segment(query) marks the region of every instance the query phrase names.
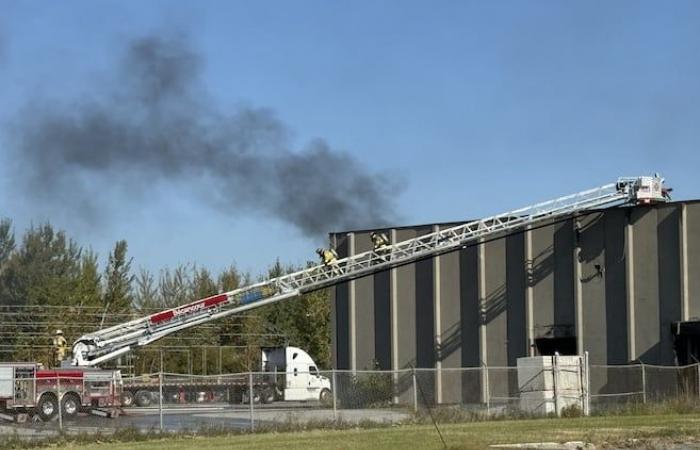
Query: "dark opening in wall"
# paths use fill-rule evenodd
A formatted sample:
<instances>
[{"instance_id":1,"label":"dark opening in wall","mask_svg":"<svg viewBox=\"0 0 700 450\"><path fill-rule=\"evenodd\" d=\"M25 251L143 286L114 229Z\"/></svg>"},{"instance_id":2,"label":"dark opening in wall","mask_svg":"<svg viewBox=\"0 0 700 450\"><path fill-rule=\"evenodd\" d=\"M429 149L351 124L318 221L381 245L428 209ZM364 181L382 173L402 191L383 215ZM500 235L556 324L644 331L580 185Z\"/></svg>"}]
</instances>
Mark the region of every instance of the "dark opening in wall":
<instances>
[{"instance_id":1,"label":"dark opening in wall","mask_svg":"<svg viewBox=\"0 0 700 450\"><path fill-rule=\"evenodd\" d=\"M576 336L567 336L565 337L541 337L535 339L535 344L537 355L544 356L552 356L557 352L561 355L576 355L577 348L576 347Z\"/></svg>"},{"instance_id":2,"label":"dark opening in wall","mask_svg":"<svg viewBox=\"0 0 700 450\"><path fill-rule=\"evenodd\" d=\"M674 348L678 365L694 364L700 362L700 321L695 320L691 321L676 322L672 324L672 333L674 337Z\"/></svg>"}]
</instances>

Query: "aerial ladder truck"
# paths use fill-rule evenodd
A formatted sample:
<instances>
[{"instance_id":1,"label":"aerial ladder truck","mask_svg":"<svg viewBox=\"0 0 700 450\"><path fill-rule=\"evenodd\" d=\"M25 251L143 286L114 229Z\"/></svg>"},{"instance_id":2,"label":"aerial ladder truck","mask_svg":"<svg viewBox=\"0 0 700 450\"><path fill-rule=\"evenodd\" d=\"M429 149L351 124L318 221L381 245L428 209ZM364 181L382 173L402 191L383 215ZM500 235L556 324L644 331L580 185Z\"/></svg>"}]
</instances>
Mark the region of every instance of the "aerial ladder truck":
<instances>
[{"instance_id":1,"label":"aerial ladder truck","mask_svg":"<svg viewBox=\"0 0 700 450\"><path fill-rule=\"evenodd\" d=\"M225 317L289 299L343 282L456 250L503 233L513 232L546 221L594 209L623 205L649 204L668 201L669 195L663 179L657 175L620 178L613 183L494 216L473 221L396 243L384 243L373 250L342 258L326 258L323 263L303 270L209 297L82 336L72 346L72 364L76 366L93 366L110 360L139 347L147 345L172 333Z\"/></svg>"},{"instance_id":2,"label":"aerial ladder truck","mask_svg":"<svg viewBox=\"0 0 700 450\"><path fill-rule=\"evenodd\" d=\"M460 249L495 237L531 227L544 222L592 210L616 206L659 203L668 201L670 189L665 188L663 178L655 176L623 177L612 183L486 218L472 221L403 241L391 243L382 235L376 235L374 250L340 258L333 252L318 251L323 263L299 271L205 298L180 306L93 332L79 337L72 346L72 358L68 365L74 369L95 367L137 348L145 346L166 336L201 324L275 303L354 279Z\"/></svg>"}]
</instances>

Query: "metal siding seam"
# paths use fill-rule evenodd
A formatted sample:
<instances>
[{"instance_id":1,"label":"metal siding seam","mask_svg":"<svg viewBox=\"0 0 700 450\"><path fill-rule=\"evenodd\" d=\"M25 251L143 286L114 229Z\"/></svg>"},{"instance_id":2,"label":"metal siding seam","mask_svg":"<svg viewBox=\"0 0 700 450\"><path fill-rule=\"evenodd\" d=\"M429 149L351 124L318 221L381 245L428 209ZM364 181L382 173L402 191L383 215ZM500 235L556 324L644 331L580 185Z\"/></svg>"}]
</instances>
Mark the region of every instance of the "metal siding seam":
<instances>
[{"instance_id":1,"label":"metal siding seam","mask_svg":"<svg viewBox=\"0 0 700 450\"><path fill-rule=\"evenodd\" d=\"M338 284L332 288L331 313L331 325L332 329L331 338L332 360L333 368L336 369L338 368L338 353L337 349L338 341L337 336L338 330L336 313L337 315L337 291L339 288ZM337 237L334 233L332 236L332 247L337 250Z\"/></svg>"},{"instance_id":2,"label":"metal siding seam","mask_svg":"<svg viewBox=\"0 0 700 450\"><path fill-rule=\"evenodd\" d=\"M535 356L534 353L535 348L534 345L534 290L532 284L532 270L533 265L532 256L532 231L529 226L525 234L526 256L526 310L527 344L527 351L529 356Z\"/></svg>"},{"instance_id":3,"label":"metal siding seam","mask_svg":"<svg viewBox=\"0 0 700 450\"><path fill-rule=\"evenodd\" d=\"M442 330L441 327L441 294L440 283L441 279L440 274L440 256L433 257L433 288L434 310L434 333L435 365L438 374L435 378L436 400L438 404L442 403L442 360L441 337ZM433 225L433 232L439 231L439 226Z\"/></svg>"},{"instance_id":4,"label":"metal siding seam","mask_svg":"<svg viewBox=\"0 0 700 450\"><path fill-rule=\"evenodd\" d=\"M577 344L577 354L583 354L584 348L583 312L582 285L582 273L580 257L581 246L580 239L580 221L577 217L574 222L575 243L574 250L574 269L575 307L575 328Z\"/></svg>"},{"instance_id":5,"label":"metal siding seam","mask_svg":"<svg viewBox=\"0 0 700 450\"><path fill-rule=\"evenodd\" d=\"M485 273L485 244L482 239L478 246L478 287L479 321L479 341L480 358L482 365L488 366L487 340L487 333L484 313L485 303L486 274ZM485 402L488 395L488 374L482 371L482 397Z\"/></svg>"},{"instance_id":6,"label":"metal siding seam","mask_svg":"<svg viewBox=\"0 0 700 450\"><path fill-rule=\"evenodd\" d=\"M350 366L353 371L357 369L357 350L356 309L355 301L356 295L356 283L354 279L349 282L349 315L350 319L349 328L350 337L349 341L350 353ZM348 233L348 253L351 257L355 255L355 234L351 232L352 233Z\"/></svg>"},{"instance_id":7,"label":"metal siding seam","mask_svg":"<svg viewBox=\"0 0 700 450\"><path fill-rule=\"evenodd\" d=\"M392 268L390 271L390 290L391 338L391 367L394 371L398 370L398 340L397 307L398 300L397 297L397 268ZM392 229L390 233L392 243L396 242L396 230ZM398 377L396 371L393 375L394 382L394 386L397 386L398 382ZM398 405L398 395L394 394L394 403ZM396 388L394 392L398 392Z\"/></svg>"},{"instance_id":8,"label":"metal siding seam","mask_svg":"<svg viewBox=\"0 0 700 450\"><path fill-rule=\"evenodd\" d=\"M689 289L688 256L687 233L687 210L685 202L681 207L680 235L681 255L681 301L682 309L681 316L683 321L688 321L690 316L689 305Z\"/></svg>"},{"instance_id":9,"label":"metal siding seam","mask_svg":"<svg viewBox=\"0 0 700 450\"><path fill-rule=\"evenodd\" d=\"M633 226L631 222L633 209L628 216L628 222L625 227L626 233L625 232L626 248L627 252L625 260L626 264L627 307L628 335L628 361L636 360L636 349L635 302L634 269L634 233Z\"/></svg>"}]
</instances>

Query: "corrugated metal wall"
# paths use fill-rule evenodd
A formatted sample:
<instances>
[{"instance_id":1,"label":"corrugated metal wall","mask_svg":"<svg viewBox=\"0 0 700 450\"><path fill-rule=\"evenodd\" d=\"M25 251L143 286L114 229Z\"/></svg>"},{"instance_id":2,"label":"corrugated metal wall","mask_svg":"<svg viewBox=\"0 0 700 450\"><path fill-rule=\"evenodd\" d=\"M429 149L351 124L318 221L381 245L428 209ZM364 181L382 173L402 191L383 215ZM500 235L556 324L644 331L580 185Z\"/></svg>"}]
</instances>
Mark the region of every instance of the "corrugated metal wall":
<instances>
[{"instance_id":1,"label":"corrugated metal wall","mask_svg":"<svg viewBox=\"0 0 700 450\"><path fill-rule=\"evenodd\" d=\"M536 354L535 340L540 337L575 336L577 351L588 351L592 363L622 363L640 359L646 363L674 364L671 322L700 316L700 201L595 211L498 238L454 252L342 284L333 289L333 361L338 369L429 367L470 367L485 363L491 366L514 365L518 357ZM370 230L331 234L331 240L342 257L371 249ZM436 381L438 397L467 397L480 394L446 374ZM445 224L386 230L395 242L430 232Z\"/></svg>"}]
</instances>

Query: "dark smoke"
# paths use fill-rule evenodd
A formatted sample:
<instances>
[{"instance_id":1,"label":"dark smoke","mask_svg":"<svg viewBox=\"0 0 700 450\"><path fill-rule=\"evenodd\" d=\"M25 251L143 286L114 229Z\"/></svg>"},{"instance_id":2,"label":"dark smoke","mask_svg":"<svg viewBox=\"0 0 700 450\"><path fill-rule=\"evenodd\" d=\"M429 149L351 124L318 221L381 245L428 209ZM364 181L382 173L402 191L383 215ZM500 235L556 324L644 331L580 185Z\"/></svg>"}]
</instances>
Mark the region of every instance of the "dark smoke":
<instances>
[{"instance_id":1,"label":"dark smoke","mask_svg":"<svg viewBox=\"0 0 700 450\"><path fill-rule=\"evenodd\" d=\"M392 199L401 189L384 174L373 173L348 154L331 149L323 140L317 140L296 151L289 146L290 131L270 110L244 107L225 113L218 109L201 87L202 58L181 39L150 37L131 42L117 68L118 80L112 85L98 86L100 94L95 99L76 101L69 105L55 106L46 102L32 102L15 125L16 149L24 172L22 177L33 196L51 205L57 204L86 220L105 214L103 192L116 188L120 193L148 192L155 182L172 184L196 192L202 200L233 215L244 209L277 217L295 226L307 236L319 236L333 229L384 226L395 218Z\"/></svg>"}]
</instances>

